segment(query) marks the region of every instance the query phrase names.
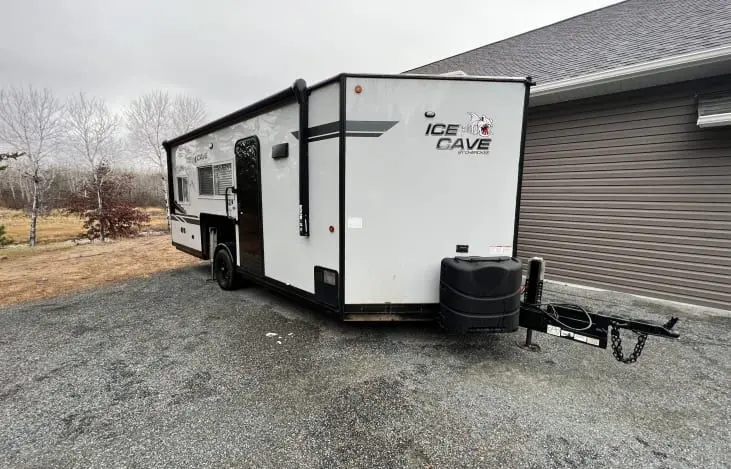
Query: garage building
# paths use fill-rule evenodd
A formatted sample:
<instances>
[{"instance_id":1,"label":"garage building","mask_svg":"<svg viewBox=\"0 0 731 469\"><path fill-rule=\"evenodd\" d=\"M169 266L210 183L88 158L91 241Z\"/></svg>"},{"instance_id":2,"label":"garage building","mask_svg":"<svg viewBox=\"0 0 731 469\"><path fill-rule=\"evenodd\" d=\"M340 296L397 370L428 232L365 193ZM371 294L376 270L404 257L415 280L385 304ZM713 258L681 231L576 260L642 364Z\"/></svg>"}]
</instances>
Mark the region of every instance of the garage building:
<instances>
[{"instance_id":1,"label":"garage building","mask_svg":"<svg viewBox=\"0 0 731 469\"><path fill-rule=\"evenodd\" d=\"M406 73L433 73L462 72L472 75L531 75L538 85L531 92L519 228L519 256L525 261L535 254L546 258L548 279L731 310L731 3L727 0L629 0L407 71Z\"/></svg>"}]
</instances>

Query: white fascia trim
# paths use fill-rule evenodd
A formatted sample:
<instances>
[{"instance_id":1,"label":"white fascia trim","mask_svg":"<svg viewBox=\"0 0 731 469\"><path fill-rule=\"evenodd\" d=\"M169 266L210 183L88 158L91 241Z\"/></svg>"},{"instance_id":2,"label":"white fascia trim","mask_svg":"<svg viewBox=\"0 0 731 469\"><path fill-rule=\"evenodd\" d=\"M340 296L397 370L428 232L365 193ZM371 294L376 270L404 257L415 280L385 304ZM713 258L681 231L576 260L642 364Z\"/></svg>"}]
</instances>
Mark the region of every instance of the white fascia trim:
<instances>
[{"instance_id":1,"label":"white fascia trim","mask_svg":"<svg viewBox=\"0 0 731 469\"><path fill-rule=\"evenodd\" d=\"M731 45L727 45L702 51L694 52L656 60L589 74L577 77L552 82L534 87L531 91L531 97L541 97L564 92L578 91L585 88L598 87L624 81L643 78L662 73L682 71L690 68L722 62L731 60Z\"/></svg>"},{"instance_id":2,"label":"white fascia trim","mask_svg":"<svg viewBox=\"0 0 731 469\"><path fill-rule=\"evenodd\" d=\"M722 126L731 125L731 113L721 113L719 114L715 114L700 116L697 121L697 125L702 128Z\"/></svg>"}]
</instances>

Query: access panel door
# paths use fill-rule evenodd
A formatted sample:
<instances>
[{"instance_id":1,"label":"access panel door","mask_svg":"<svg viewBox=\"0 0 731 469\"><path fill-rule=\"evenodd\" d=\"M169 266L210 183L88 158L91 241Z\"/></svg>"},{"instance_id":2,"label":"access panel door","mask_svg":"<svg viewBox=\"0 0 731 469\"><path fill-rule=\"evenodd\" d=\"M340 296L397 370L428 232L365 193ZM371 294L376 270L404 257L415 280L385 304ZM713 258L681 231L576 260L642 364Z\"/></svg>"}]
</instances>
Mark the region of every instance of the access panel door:
<instances>
[{"instance_id":1,"label":"access panel door","mask_svg":"<svg viewBox=\"0 0 731 469\"><path fill-rule=\"evenodd\" d=\"M255 135L238 140L235 144L237 190L239 239L238 248L240 263L240 267L249 273L264 276L262 215L261 192L260 149L259 140Z\"/></svg>"}]
</instances>

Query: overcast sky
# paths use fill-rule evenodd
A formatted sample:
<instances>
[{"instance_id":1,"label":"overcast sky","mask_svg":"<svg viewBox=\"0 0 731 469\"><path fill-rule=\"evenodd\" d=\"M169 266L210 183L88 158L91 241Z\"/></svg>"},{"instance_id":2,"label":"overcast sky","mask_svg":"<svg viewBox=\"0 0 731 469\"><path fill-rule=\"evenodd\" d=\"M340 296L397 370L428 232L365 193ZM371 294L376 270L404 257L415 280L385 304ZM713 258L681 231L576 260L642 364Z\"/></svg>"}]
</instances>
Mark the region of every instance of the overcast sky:
<instances>
[{"instance_id":1,"label":"overcast sky","mask_svg":"<svg viewBox=\"0 0 731 469\"><path fill-rule=\"evenodd\" d=\"M399 73L412 68L613 3L619 0L484 0L480 1L390 0L238 0L0 0L2 35L0 42L0 84L47 86L62 96L81 90L104 97L117 110L135 96L156 87L185 91L206 101L210 119L226 114L290 85L299 76L311 84L341 72Z\"/></svg>"}]
</instances>

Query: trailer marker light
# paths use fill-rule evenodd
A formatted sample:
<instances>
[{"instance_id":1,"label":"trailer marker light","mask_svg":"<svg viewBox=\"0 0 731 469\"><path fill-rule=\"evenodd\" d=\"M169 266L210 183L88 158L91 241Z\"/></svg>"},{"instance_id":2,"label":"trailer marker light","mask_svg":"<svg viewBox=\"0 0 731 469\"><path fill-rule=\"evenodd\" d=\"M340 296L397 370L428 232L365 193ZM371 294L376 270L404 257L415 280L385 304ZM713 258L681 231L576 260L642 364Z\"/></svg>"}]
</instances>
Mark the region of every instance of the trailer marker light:
<instances>
[{"instance_id":1,"label":"trailer marker light","mask_svg":"<svg viewBox=\"0 0 731 469\"><path fill-rule=\"evenodd\" d=\"M355 92L356 94L360 94L361 93L363 89L361 85L356 85L355 88Z\"/></svg>"},{"instance_id":2,"label":"trailer marker light","mask_svg":"<svg viewBox=\"0 0 731 469\"><path fill-rule=\"evenodd\" d=\"M335 230L334 226L332 225L330 225L329 228L329 232L333 233Z\"/></svg>"}]
</instances>

